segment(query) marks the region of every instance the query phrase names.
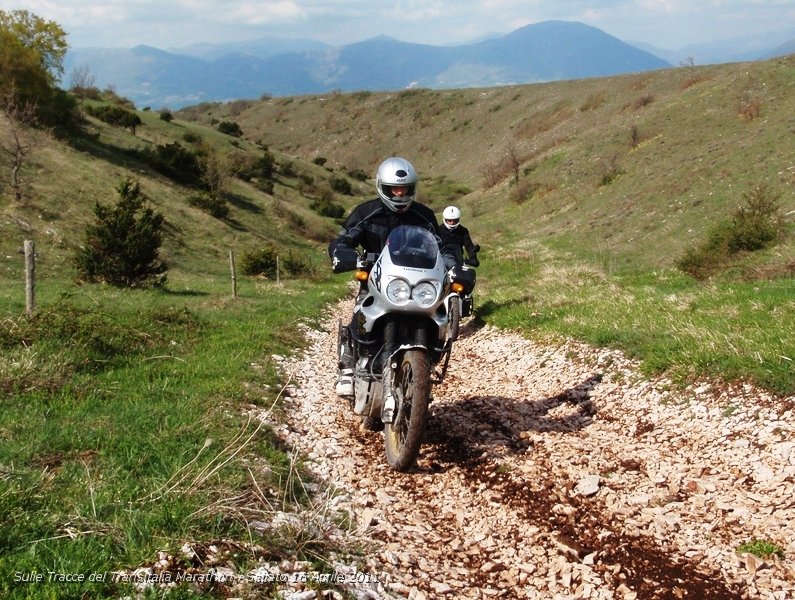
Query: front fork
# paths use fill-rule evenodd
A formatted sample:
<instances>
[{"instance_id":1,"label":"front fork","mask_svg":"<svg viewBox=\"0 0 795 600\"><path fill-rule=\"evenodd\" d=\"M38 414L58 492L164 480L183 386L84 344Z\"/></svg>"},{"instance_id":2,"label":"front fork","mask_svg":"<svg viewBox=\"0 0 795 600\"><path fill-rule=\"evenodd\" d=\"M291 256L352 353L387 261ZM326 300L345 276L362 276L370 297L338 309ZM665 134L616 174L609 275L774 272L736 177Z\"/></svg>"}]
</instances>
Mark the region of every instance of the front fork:
<instances>
[{"instance_id":1,"label":"front fork","mask_svg":"<svg viewBox=\"0 0 795 600\"><path fill-rule=\"evenodd\" d=\"M396 373L402 361L402 356L405 351L412 349L420 349L429 352L429 339L428 329L422 323L410 320L400 321L391 320L385 324L383 334L384 343L383 388L383 405L381 413L381 418L384 423L392 423L399 421L403 407L403 400L400 390L396 389L394 382ZM408 340L398 345L398 340Z\"/></svg>"},{"instance_id":2,"label":"front fork","mask_svg":"<svg viewBox=\"0 0 795 600\"><path fill-rule=\"evenodd\" d=\"M396 355L395 345L397 325L394 320L389 320L385 325L383 334L384 344L384 359L382 384L383 388L383 404L381 414L381 418L384 423L392 423L395 415L395 410L398 405L398 401L395 397L394 382L395 371L397 367Z\"/></svg>"}]
</instances>

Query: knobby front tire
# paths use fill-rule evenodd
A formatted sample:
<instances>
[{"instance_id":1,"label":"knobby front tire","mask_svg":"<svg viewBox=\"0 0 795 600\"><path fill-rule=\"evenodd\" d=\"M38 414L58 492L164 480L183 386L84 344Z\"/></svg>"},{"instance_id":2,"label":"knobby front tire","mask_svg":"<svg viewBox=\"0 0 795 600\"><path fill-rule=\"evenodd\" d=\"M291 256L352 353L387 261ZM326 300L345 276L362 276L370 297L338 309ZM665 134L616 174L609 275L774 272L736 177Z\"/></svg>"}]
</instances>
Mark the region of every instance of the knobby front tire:
<instances>
[{"instance_id":1,"label":"knobby front tire","mask_svg":"<svg viewBox=\"0 0 795 600\"><path fill-rule=\"evenodd\" d=\"M423 438L427 416L431 387L430 364L427 352L423 349L411 349L404 352L394 379L394 391L398 399L402 398L402 409L398 417L397 410L395 422L385 425L384 439L387 462L391 468L403 472L408 471L414 464L418 455Z\"/></svg>"}]
</instances>

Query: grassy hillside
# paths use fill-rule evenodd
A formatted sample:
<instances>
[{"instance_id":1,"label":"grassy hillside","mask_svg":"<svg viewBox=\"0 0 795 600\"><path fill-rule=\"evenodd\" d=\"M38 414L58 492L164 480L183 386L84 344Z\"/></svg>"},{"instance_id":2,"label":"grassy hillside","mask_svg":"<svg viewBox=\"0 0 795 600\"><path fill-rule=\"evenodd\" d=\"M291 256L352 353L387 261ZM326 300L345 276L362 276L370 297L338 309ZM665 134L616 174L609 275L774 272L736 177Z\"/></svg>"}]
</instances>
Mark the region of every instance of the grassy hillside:
<instances>
[{"instance_id":1,"label":"grassy hillside","mask_svg":"<svg viewBox=\"0 0 795 600\"><path fill-rule=\"evenodd\" d=\"M438 209L447 201L433 193L434 182L443 179L473 192L460 200L472 225L492 243L508 248L536 239L621 266L670 267L685 245L698 240L716 216L729 213L749 188L765 182L781 193L785 213L794 210L795 148L792 142L795 108L795 56L759 63L681 68L619 77L473 90L434 91L419 89L393 93L361 93L275 99L234 106L236 120L250 138L303 158L326 157L331 165L372 172L379 157L400 153L412 159L423 177L421 192ZM225 118L231 105L219 105L186 112L195 119ZM790 244L768 260L783 266L794 257ZM515 182L513 164L517 166L520 181Z\"/></svg>"},{"instance_id":2,"label":"grassy hillside","mask_svg":"<svg viewBox=\"0 0 795 600\"><path fill-rule=\"evenodd\" d=\"M785 396L795 393L795 254L792 233L795 174L795 57L761 63L680 69L604 79L464 91L341 94L200 106L180 113L172 123L144 110L136 135L89 118L84 134L68 140L40 139L24 166L24 203L0 198L0 527L0 596L14 598L132 595L131 585L116 582L68 583L48 580L40 587L15 579L15 573L102 573L154 564L161 549L177 556L185 541L206 546L224 537L236 548L227 561L243 571L262 559L307 558L324 571L333 548L307 531L276 531L264 537L250 523L273 518L273 507L299 512L308 505L300 462L270 429L247 421L246 410L268 406L277 411L286 376L278 371L278 357L300 344L300 323L317 321L321 306L345 294L348 276L330 277L324 248L338 225L310 207L321 196L348 208L373 193L372 181L362 181L387 154L411 157L421 174L420 195L439 211L452 200L464 208L466 223L483 249L476 293L479 320L554 341L562 335L621 348L638 358L650 373L667 373L685 385L704 375L719 381L752 381ZM164 289L130 290L75 284L71 259L98 202L113 203L120 180L136 178L153 206L167 217L163 253L171 268ZM195 190L172 182L129 151L201 138L223 153L256 159L268 145L278 163L270 194L251 181L231 180L228 218L218 219L188 203ZM716 223L729 218L749 191L762 184L776 197L790 237L763 251L737 254L711 278L699 282L672 267L691 244L706 240ZM227 255L269 245L310 262L317 274L281 283L241 276L238 299L231 299ZM39 310L25 317L21 247L25 238L36 241ZM242 127L243 139L218 133L218 121L233 121ZM348 181L355 195L329 194L336 177ZM161 597L198 597L184 586Z\"/></svg>"},{"instance_id":3,"label":"grassy hillside","mask_svg":"<svg viewBox=\"0 0 795 600\"><path fill-rule=\"evenodd\" d=\"M766 62L681 68L616 77L472 90L336 94L194 107L181 114L196 123L233 117L249 138L307 160L322 156L331 167L372 172L381 158L395 153L410 157L421 174L420 196L439 212L451 201L460 205L475 239L483 244L479 291L483 318L539 336L571 335L594 343L616 345L638 356L652 372L666 371L685 380L698 376L751 380L782 393L795 392L792 302L795 252L791 228L795 211L795 120L795 55ZM731 222L738 207L760 186L775 203L789 235L766 251L736 253L706 282L695 281L673 268L686 253L706 241L718 223Z\"/></svg>"},{"instance_id":4,"label":"grassy hillside","mask_svg":"<svg viewBox=\"0 0 795 600\"><path fill-rule=\"evenodd\" d=\"M20 282L22 239L36 240L40 277L71 277L70 257L79 245L94 202L112 202L119 179L137 177L154 205L166 215L167 229L163 250L174 285L187 286L194 277L227 278L229 250L243 251L271 244L282 254L296 254L326 273L325 244L337 229L334 220L310 209L314 200L328 193L333 177L348 180L354 195L331 195L345 209L373 193L370 176L384 156L400 153L412 159L421 174L420 196L439 212L450 201L460 205L476 240L484 246L480 276L481 317L537 335L566 335L618 346L636 354L655 372L668 370L687 378L700 375L748 379L784 393L795 390L791 366L795 334L791 306L795 253L791 226L795 209L795 147L792 143L795 108L795 56L754 63L682 68L608 78L484 89L338 94L202 105L181 111L171 123L146 110L136 135L92 120L85 135L70 142L43 140L26 166L26 202L19 204L5 200L0 209L4 280ZM128 149L185 141L201 137L222 152L252 157L268 148L276 155L278 166L272 193L263 193L252 182L232 179L229 218L220 220L187 203L194 191L173 183L130 154ZM709 239L717 223L727 222L759 185L777 204L777 213L789 234L766 250L733 254L707 282L696 282L673 268L686 252ZM242 139L218 133L216 125L231 120L243 130ZM728 308L705 318L698 297ZM744 285L766 297L758 301L736 290ZM584 294L561 294L570 285ZM617 293L632 300L614 302Z\"/></svg>"},{"instance_id":5,"label":"grassy hillside","mask_svg":"<svg viewBox=\"0 0 795 600\"><path fill-rule=\"evenodd\" d=\"M319 267L326 267L326 257L321 250L338 228L333 219L321 216L309 206L328 187L332 172L317 165L275 151L277 167L272 194L264 193L251 183L233 177L229 189L230 216L221 220L188 203L189 197L199 191L178 184L154 170L128 151L177 142L190 148L185 138L199 138L213 145L220 153L256 157L262 154L262 147L219 133L214 127L160 119L157 113L138 111L144 123L133 136L129 131L89 118L84 135L67 140L41 139L32 153L23 174L26 182L24 203L17 203L4 196L0 205L0 251L4 257L2 277L20 280L22 264L18 254L24 238L35 240L37 247L39 276L73 276L70 261L76 247L83 242L85 225L94 220L93 207L96 202L111 204L117 200L116 187L125 178L137 179L153 206L167 217L162 255L172 268L172 276L228 273L228 252L233 249L238 253L270 244L284 253L297 253ZM354 197L337 194L334 201L348 208L355 201ZM359 181L348 179L355 190L362 186Z\"/></svg>"},{"instance_id":6,"label":"grassy hillside","mask_svg":"<svg viewBox=\"0 0 795 600\"><path fill-rule=\"evenodd\" d=\"M278 411L288 375L280 372L274 355L290 353L300 344L300 325L318 320L320 306L341 296L346 288L327 275L326 240L337 231L333 219L319 216L309 205L327 190L332 173L320 166L275 152L278 166L272 194L236 178L230 185L230 216L220 220L187 203L196 190L174 183L128 152L134 149L201 137L219 150L260 156L262 149L204 126L160 119L159 115L142 111L136 135L89 118L84 134L67 140L40 139L26 163L22 204L1 195L0 216L0 498L0 596L7 598L57 597L65 598L133 596L135 581L115 580L111 573L154 564L161 550L177 556L186 541L201 549L231 539L227 563L246 570L261 559L308 558L325 565L326 543L304 537L304 532L276 527L264 536L250 528L251 520L271 521L274 507L300 513L311 501L303 487L308 481L299 461L267 425L251 418L251 411ZM116 187L125 178L137 179L152 205L166 216L163 255L170 265L166 287L149 290L125 290L103 285L76 285L71 260L98 203L112 204L117 200ZM272 245L283 255L299 255L318 269L317 277L277 282L239 275L237 299L232 299L227 253ZM37 311L26 316L22 248L25 239L35 240L37 256ZM178 598L206 597L210 592L182 585L156 596ZM85 581L62 581L48 573L81 575ZM335 201L350 207L355 198L337 194ZM183 572L194 567L179 558L173 568Z\"/></svg>"}]
</instances>

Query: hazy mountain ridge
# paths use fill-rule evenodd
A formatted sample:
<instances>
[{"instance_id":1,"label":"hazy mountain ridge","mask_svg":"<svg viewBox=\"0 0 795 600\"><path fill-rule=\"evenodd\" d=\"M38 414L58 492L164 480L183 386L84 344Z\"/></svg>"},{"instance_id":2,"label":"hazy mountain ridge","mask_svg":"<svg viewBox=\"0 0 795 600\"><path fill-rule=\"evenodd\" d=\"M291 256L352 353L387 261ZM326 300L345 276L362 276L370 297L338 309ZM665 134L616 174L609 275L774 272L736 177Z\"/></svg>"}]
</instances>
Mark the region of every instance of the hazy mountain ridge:
<instances>
[{"instance_id":1,"label":"hazy mountain ridge","mask_svg":"<svg viewBox=\"0 0 795 600\"><path fill-rule=\"evenodd\" d=\"M438 46L409 43L383 36L335 48L310 48L302 51L261 57L247 51L244 45L232 46L238 52L207 60L198 56L215 56L207 47L194 46L193 55L177 54L142 46L131 49L70 49L65 61L66 74L76 67L87 67L100 87L110 86L140 106L178 108L204 101L221 101L239 98L257 98L265 95L280 96L341 91L370 91L400 89L417 85L434 88L473 87L570 79L652 70L671 66L667 62L592 27L579 23L551 21L522 27L501 37L458 46Z\"/></svg>"},{"instance_id":2,"label":"hazy mountain ridge","mask_svg":"<svg viewBox=\"0 0 795 600\"><path fill-rule=\"evenodd\" d=\"M641 43L627 43L596 28L576 22L548 21L523 27L507 34L456 46L438 46L405 42L384 35L335 48L313 40L292 40L276 38L221 44L198 44L170 51L143 46L132 48L75 48L68 51L65 62L67 77L75 67L88 67L100 88L111 87L140 106L179 108L207 101L325 93L332 91L381 91L420 87L435 89L481 87L598 77L660 69L691 60L696 64L757 60L789 53L795 40L795 28L764 36L753 36L683 48L676 52L657 49Z\"/></svg>"},{"instance_id":3,"label":"hazy mountain ridge","mask_svg":"<svg viewBox=\"0 0 795 600\"><path fill-rule=\"evenodd\" d=\"M673 64L690 63L701 65L762 60L790 54L793 50L786 51L788 47L792 48L795 43L795 27L782 30L698 44L692 44L676 50L663 49L638 41L629 42L637 47L653 54Z\"/></svg>"}]
</instances>

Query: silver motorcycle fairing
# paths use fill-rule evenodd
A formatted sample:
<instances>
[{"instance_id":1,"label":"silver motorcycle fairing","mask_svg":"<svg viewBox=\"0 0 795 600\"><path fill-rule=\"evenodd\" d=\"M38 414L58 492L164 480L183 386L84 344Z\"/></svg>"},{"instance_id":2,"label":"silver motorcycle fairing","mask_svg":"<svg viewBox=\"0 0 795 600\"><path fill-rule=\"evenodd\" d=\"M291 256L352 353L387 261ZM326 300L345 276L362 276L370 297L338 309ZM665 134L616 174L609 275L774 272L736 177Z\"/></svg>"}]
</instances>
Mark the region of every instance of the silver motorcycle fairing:
<instances>
[{"instance_id":1,"label":"silver motorcycle fairing","mask_svg":"<svg viewBox=\"0 0 795 600\"><path fill-rule=\"evenodd\" d=\"M446 269L437 245L431 233L419 227L401 226L391 233L385 247L372 267L368 284L368 294L356 309L363 318L357 319L359 326L368 334L372 332L377 321L386 314L396 312L427 316L435 321L440 333L440 339L444 341L444 335L447 322L447 311L444 293L446 288ZM424 282L430 283L436 289L436 298L432 305L422 306L412 298L402 304L396 304L389 299L386 292L389 285L394 279L403 279L413 288ZM419 253L434 252L434 262L430 268L425 268L406 265L412 262L412 258L405 259L400 253L407 251L405 247L398 244L400 240L400 230L408 230L434 246L418 250ZM429 264L420 259L413 264L425 265ZM444 305L444 309L439 311L440 305Z\"/></svg>"},{"instance_id":2,"label":"silver motorcycle fairing","mask_svg":"<svg viewBox=\"0 0 795 600\"><path fill-rule=\"evenodd\" d=\"M357 304L355 320L360 333L371 334L379 320L389 314L399 314L429 318L435 323L438 331L438 345L444 345L447 341L448 315L447 272L435 238L428 230L413 226L400 226L391 232L386 245L371 268L366 293ZM394 371L395 356L406 349L423 347L403 340L392 352L386 361L386 367L380 376L372 372L374 360L383 360L379 353L374 357L361 356L357 361L354 371L354 413L360 415L379 416L388 423L399 405L389 392ZM402 279L413 289L421 283L430 283L434 288L437 295L431 304L423 306L411 298L400 304L393 302L387 294L387 286L396 279Z\"/></svg>"}]
</instances>

